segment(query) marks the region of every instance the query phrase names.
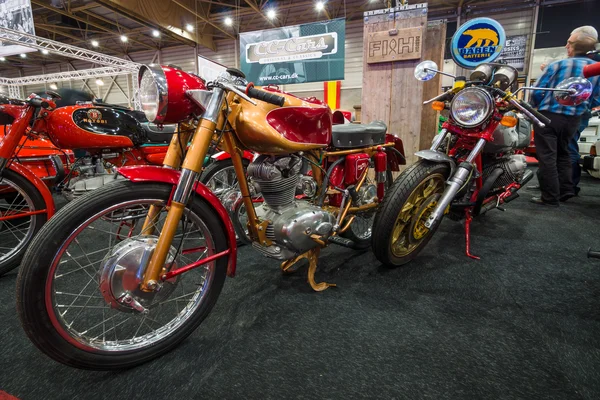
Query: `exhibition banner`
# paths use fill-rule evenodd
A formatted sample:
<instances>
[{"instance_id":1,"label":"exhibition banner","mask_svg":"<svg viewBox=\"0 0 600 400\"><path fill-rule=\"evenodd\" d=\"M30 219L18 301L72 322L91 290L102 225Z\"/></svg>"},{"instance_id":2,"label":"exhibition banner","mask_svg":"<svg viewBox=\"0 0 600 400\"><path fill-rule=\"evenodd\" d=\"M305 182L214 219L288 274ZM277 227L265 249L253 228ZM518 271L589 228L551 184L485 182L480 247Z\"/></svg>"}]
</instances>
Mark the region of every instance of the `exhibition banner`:
<instances>
[{"instance_id":1,"label":"exhibition banner","mask_svg":"<svg viewBox=\"0 0 600 400\"><path fill-rule=\"evenodd\" d=\"M35 35L33 15L30 0L0 0L0 26L6 28L30 34ZM10 43L5 43L0 41L0 56L8 56L23 53L37 51L30 47L17 45Z\"/></svg>"},{"instance_id":2,"label":"exhibition banner","mask_svg":"<svg viewBox=\"0 0 600 400\"><path fill-rule=\"evenodd\" d=\"M520 71L523 71L525 66L525 61L527 42L527 35L516 35L507 37L505 46L503 50L498 59L498 62L510 65Z\"/></svg>"},{"instance_id":3,"label":"exhibition banner","mask_svg":"<svg viewBox=\"0 0 600 400\"><path fill-rule=\"evenodd\" d=\"M241 69L246 76L247 80L261 86L272 84L289 84L340 80L344 80L345 34L345 19L340 18L328 21L291 26L260 31L249 32L240 34L240 61Z\"/></svg>"}]
</instances>

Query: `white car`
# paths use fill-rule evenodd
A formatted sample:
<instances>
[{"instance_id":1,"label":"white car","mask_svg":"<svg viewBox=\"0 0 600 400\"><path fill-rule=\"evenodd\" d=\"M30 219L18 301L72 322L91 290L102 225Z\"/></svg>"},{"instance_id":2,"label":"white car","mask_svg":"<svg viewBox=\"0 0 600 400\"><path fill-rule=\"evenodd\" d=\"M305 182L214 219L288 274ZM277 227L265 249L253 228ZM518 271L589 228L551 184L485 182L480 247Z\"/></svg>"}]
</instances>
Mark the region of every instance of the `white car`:
<instances>
[{"instance_id":1,"label":"white car","mask_svg":"<svg viewBox=\"0 0 600 400\"><path fill-rule=\"evenodd\" d=\"M582 168L588 172L593 177L600 179L600 157L597 156L600 151L600 108L595 108L592 112L592 117L589 122L588 126L582 133L578 143L581 159Z\"/></svg>"}]
</instances>

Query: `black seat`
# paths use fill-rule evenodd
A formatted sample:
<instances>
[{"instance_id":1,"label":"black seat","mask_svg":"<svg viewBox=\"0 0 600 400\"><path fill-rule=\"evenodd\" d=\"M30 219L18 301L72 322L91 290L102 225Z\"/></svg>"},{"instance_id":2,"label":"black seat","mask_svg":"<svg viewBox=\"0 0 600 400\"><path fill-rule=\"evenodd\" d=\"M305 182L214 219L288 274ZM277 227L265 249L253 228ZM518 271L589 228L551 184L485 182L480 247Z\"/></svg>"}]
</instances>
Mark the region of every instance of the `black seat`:
<instances>
[{"instance_id":1,"label":"black seat","mask_svg":"<svg viewBox=\"0 0 600 400\"><path fill-rule=\"evenodd\" d=\"M140 122L141 127L144 129L147 139L147 143L166 144L170 143L172 136L175 132L177 125L175 124L166 124L159 128L159 126L153 123L145 122Z\"/></svg>"},{"instance_id":2,"label":"black seat","mask_svg":"<svg viewBox=\"0 0 600 400\"><path fill-rule=\"evenodd\" d=\"M353 148L381 144L385 143L385 135L387 131L387 125L382 121L375 121L368 124L347 124L333 125L332 130L332 145L338 148Z\"/></svg>"}]
</instances>

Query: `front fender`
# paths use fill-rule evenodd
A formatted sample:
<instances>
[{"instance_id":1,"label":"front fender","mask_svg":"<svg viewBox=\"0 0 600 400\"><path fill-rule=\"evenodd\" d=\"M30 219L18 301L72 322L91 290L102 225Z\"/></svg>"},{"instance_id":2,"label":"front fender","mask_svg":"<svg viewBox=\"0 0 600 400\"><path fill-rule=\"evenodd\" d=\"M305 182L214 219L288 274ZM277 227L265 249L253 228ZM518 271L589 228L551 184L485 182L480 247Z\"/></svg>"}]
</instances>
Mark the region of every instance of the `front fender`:
<instances>
[{"instance_id":1,"label":"front fender","mask_svg":"<svg viewBox=\"0 0 600 400\"><path fill-rule=\"evenodd\" d=\"M53 200L52 195L46 184L34 173L30 169L24 165L16 162L12 162L8 168L10 170L23 176L32 183L35 187L41 194L46 206L46 210L47 218L50 219L54 215L55 211L55 204Z\"/></svg>"},{"instance_id":2,"label":"front fender","mask_svg":"<svg viewBox=\"0 0 600 400\"><path fill-rule=\"evenodd\" d=\"M385 134L385 143L393 142L395 151L391 150L386 152L388 157L388 161L391 166L393 171L399 171L399 165L406 165L406 159L402 140L396 136L389 134Z\"/></svg>"},{"instance_id":3,"label":"front fender","mask_svg":"<svg viewBox=\"0 0 600 400\"><path fill-rule=\"evenodd\" d=\"M453 176L456 169L456 164L454 160L450 157L444 153L437 151L428 149L426 150L422 150L415 153L415 155L421 158L438 163L442 162L444 163L448 163L451 169L450 176Z\"/></svg>"},{"instance_id":4,"label":"front fender","mask_svg":"<svg viewBox=\"0 0 600 400\"><path fill-rule=\"evenodd\" d=\"M227 275L231 277L235 276L237 255L237 245L235 231L229 215L224 207L217 197L206 186L201 183L197 182L194 188L196 194L207 202L219 216L225 229L229 246L231 250L227 271ZM129 167L123 167L118 169L118 173L127 179L133 182L160 182L175 185L179 182L180 171L156 166L131 166Z\"/></svg>"}]
</instances>

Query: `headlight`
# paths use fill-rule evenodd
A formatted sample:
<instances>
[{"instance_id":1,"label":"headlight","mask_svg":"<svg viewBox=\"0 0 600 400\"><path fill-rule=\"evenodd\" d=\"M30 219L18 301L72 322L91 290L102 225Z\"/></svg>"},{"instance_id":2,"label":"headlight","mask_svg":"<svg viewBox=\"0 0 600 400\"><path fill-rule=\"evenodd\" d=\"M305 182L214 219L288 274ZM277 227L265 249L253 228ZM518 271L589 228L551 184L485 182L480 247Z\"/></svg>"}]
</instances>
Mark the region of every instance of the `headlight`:
<instances>
[{"instance_id":1,"label":"headlight","mask_svg":"<svg viewBox=\"0 0 600 400\"><path fill-rule=\"evenodd\" d=\"M140 103L148 121L159 124L163 123L166 115L168 98L168 92L166 80L163 70L160 66L144 66L140 71L139 86Z\"/></svg>"},{"instance_id":2,"label":"headlight","mask_svg":"<svg viewBox=\"0 0 600 400\"><path fill-rule=\"evenodd\" d=\"M197 104L190 96L191 92L206 89L205 83L200 77L185 72L175 66L162 66L153 64L141 67L138 77L140 102L144 113L149 122L159 124L168 124L181 122L187 120L191 117L200 115L204 110L202 106Z\"/></svg>"},{"instance_id":3,"label":"headlight","mask_svg":"<svg viewBox=\"0 0 600 400\"><path fill-rule=\"evenodd\" d=\"M451 102L450 111L452 118L460 125L467 128L474 127L484 122L491 114L493 110L493 100L490 94L486 91L480 88L467 88L458 93Z\"/></svg>"}]
</instances>

